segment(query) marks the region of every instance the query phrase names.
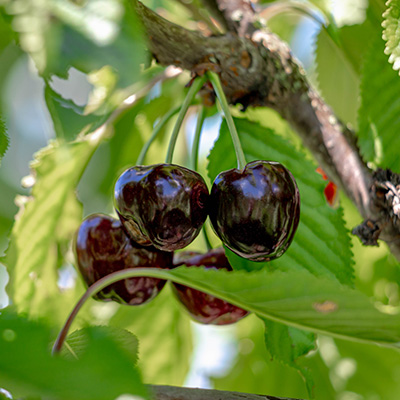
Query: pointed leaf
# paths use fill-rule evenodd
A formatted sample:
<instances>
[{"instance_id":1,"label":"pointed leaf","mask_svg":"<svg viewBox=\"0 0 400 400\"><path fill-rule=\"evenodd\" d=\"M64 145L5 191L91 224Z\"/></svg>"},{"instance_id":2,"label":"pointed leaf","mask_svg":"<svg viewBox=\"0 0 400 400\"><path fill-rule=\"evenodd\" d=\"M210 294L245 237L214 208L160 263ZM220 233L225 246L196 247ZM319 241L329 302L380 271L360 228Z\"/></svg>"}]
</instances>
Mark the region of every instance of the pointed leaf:
<instances>
[{"instance_id":1,"label":"pointed leaf","mask_svg":"<svg viewBox=\"0 0 400 400\"><path fill-rule=\"evenodd\" d=\"M318 278L304 270L282 271L270 271L264 270L250 272L244 271L238 271L214 270L195 267L188 268L183 266L168 270L144 268L136 268L129 276L149 276L176 282L207 293L255 313L265 319L271 320L304 330L323 333L333 336L362 342L377 343L390 347L400 348L400 314L388 314L380 308L375 306L371 299L357 290L345 286L334 280L323 277Z\"/></svg>"},{"instance_id":2,"label":"pointed leaf","mask_svg":"<svg viewBox=\"0 0 400 400\"><path fill-rule=\"evenodd\" d=\"M292 244L284 255L278 259L268 263L257 263L244 260L227 251L228 257L233 267L250 270L266 268L275 269L305 269L318 276L328 276L335 279L344 284L351 285L353 280L352 255L350 248L350 239L343 220L343 213L341 208L333 209L328 206L323 194L325 183L315 171L316 167L303 153L295 149L290 143L278 136L268 129L244 119L234 119L247 161L258 160L271 160L280 162L290 170L296 179L300 191L301 207L300 223ZM220 136L210 154L208 170L212 182L219 172L236 167L236 161L231 141L226 124L222 123L220 132Z\"/></svg>"},{"instance_id":3,"label":"pointed leaf","mask_svg":"<svg viewBox=\"0 0 400 400\"><path fill-rule=\"evenodd\" d=\"M74 191L87 163L98 145L102 137L98 131L82 140L69 143L59 142L54 142L37 154L35 159L32 163L33 176L36 182L32 190L32 196L21 201L21 209L17 217L10 236L10 244L5 257L2 261L8 269L10 280L6 290L19 310L33 315L51 315L52 310L57 308L57 302L49 301L50 298L57 299L61 297L57 285L57 271L59 243L70 239L80 222L82 213L81 206L77 201Z\"/></svg>"}]
</instances>

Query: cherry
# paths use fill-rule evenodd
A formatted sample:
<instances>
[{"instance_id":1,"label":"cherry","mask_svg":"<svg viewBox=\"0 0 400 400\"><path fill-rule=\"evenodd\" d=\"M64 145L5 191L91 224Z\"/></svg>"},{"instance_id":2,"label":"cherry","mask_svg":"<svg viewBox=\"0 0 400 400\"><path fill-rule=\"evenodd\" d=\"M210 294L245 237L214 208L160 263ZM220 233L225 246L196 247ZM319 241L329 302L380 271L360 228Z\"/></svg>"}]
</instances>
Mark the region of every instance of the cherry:
<instances>
[{"instance_id":1,"label":"cherry","mask_svg":"<svg viewBox=\"0 0 400 400\"><path fill-rule=\"evenodd\" d=\"M170 164L159 164L148 166L135 166L126 170L118 179L115 186L115 208L125 229L135 242L144 245L151 244L162 251L172 251L184 248L196 238L199 233L208 213L208 202L209 192L203 179L198 173L181 166Z\"/></svg>"},{"instance_id":2,"label":"cherry","mask_svg":"<svg viewBox=\"0 0 400 400\"><path fill-rule=\"evenodd\" d=\"M294 177L281 163L266 161L254 161L247 164L243 170L233 169L220 173L216 178L211 189L210 200L211 207L209 212L212 225L216 233L225 245L236 254L252 261L268 261L279 257L285 252L292 241L299 222L300 214L300 195Z\"/></svg>"},{"instance_id":3,"label":"cherry","mask_svg":"<svg viewBox=\"0 0 400 400\"><path fill-rule=\"evenodd\" d=\"M78 267L85 282L89 286L110 273L128 268L143 267L166 268L172 267L173 253L160 251L152 247L143 247L134 243L125 233L119 220L100 214L93 214L83 221L78 230L75 240L75 250ZM166 281L154 278L144 277L124 279L108 286L96 295L95 299L108 301L113 300L123 304L136 305L144 304L154 298L165 285Z\"/></svg>"},{"instance_id":4,"label":"cherry","mask_svg":"<svg viewBox=\"0 0 400 400\"><path fill-rule=\"evenodd\" d=\"M246 316L249 312L225 301L208 294L188 287L180 284L173 283L173 290L177 298L185 307L189 313L195 320L204 324L224 325L234 323ZM230 265L223 249L220 248L212 250L205 254L186 252L178 253L174 262L175 266L181 265L194 266L204 266L205 268L226 269L232 272L232 267Z\"/></svg>"}]
</instances>

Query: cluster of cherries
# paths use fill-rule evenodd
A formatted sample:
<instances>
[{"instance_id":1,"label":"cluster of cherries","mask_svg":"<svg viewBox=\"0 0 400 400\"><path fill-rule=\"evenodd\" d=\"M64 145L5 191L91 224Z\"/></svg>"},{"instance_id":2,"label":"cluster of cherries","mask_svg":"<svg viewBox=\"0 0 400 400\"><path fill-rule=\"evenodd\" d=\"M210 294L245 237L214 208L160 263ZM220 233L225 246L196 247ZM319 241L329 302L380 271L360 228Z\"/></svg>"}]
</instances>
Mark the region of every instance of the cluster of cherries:
<instances>
[{"instance_id":1,"label":"cluster of cherries","mask_svg":"<svg viewBox=\"0 0 400 400\"><path fill-rule=\"evenodd\" d=\"M100 214L90 215L81 225L76 235L75 248L78 267L85 281L89 286L108 274L128 268L143 267L174 269L177 265L233 270L222 248L212 250L204 254L186 252L174 252L184 248L196 238L208 215L215 232L225 246L238 255L252 261L269 261L282 255L291 243L299 222L300 206L299 191L292 175L281 163L265 161L254 161L247 164L243 170L233 169L220 173L215 180L210 194L203 178L195 171L173 164L160 164L148 166L135 166L122 173L115 185L115 207L119 219ZM202 323L219 325L232 323L244 317L248 312L213 296L185 286L173 283L173 289L177 297L194 319ZM135 305L143 304L154 298L165 285L165 281L149 277L136 277L122 280L108 286L96 295L98 300L113 300L124 304Z\"/></svg>"}]
</instances>

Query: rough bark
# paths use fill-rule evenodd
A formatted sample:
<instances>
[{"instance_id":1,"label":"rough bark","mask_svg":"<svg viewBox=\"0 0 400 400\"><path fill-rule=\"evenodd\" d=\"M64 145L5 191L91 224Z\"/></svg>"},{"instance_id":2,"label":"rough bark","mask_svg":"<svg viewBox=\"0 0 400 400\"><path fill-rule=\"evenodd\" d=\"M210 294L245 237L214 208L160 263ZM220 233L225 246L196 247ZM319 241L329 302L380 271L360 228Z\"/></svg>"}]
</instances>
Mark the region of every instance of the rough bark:
<instances>
[{"instance_id":1,"label":"rough bark","mask_svg":"<svg viewBox=\"0 0 400 400\"><path fill-rule=\"evenodd\" d=\"M379 238L387 242L393 254L400 260L400 230L393 212L393 204L389 201L379 201L376 189L388 188L393 181L379 181L363 160L357 147L355 134L339 120L309 84L302 68L292 55L288 46L275 35L263 29L257 31L251 23L253 18L246 0L235 0L230 3L225 0L205 0L209 7L217 10L219 17L225 21L225 27L230 31L224 35L207 37L197 32L187 30L162 18L139 2L135 2L137 12L142 21L148 36L149 48L158 62L163 65L174 65L196 73L209 69L219 72L226 96L231 104L239 103L246 107L271 107L287 120L313 154L319 164L331 180L348 195L366 221L372 221ZM235 13L234 6L239 7L245 19L234 19ZM382 197L386 199L386 192Z\"/></svg>"},{"instance_id":2,"label":"rough bark","mask_svg":"<svg viewBox=\"0 0 400 400\"><path fill-rule=\"evenodd\" d=\"M163 386L151 385L149 388L154 397L154 400L231 400L302 400L300 399L293 399L263 395L257 395L244 393L213 390L207 389L187 388L168 386Z\"/></svg>"}]
</instances>

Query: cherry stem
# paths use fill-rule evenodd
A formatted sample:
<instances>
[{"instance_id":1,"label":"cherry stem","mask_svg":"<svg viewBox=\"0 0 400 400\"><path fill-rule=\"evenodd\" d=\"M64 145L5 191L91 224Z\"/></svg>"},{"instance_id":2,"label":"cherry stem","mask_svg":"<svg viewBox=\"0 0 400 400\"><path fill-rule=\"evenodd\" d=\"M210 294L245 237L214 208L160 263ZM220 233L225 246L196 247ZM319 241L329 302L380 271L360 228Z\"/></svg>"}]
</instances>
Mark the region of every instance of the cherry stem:
<instances>
[{"instance_id":1,"label":"cherry stem","mask_svg":"<svg viewBox=\"0 0 400 400\"><path fill-rule=\"evenodd\" d=\"M206 112L204 106L200 106L196 124L195 133L193 141L191 156L191 169L197 172L198 166L199 150L201 134L204 121L206 117ZM207 250L211 250L212 246L209 240L205 225L203 224L202 230Z\"/></svg>"},{"instance_id":2,"label":"cherry stem","mask_svg":"<svg viewBox=\"0 0 400 400\"><path fill-rule=\"evenodd\" d=\"M204 76L195 79L192 84L182 105L176 122L171 136L166 158L166 164L172 164L173 155L178 135L184 118L186 114L189 107L193 101L196 95L202 87L206 81L206 77Z\"/></svg>"},{"instance_id":3,"label":"cherry stem","mask_svg":"<svg viewBox=\"0 0 400 400\"><path fill-rule=\"evenodd\" d=\"M145 144L142 149L137 159L136 164L137 165L142 165L149 148L165 125L170 119L170 118L178 112L180 107L175 107L177 108L172 109L166 114L164 116L158 123L155 128L151 136Z\"/></svg>"},{"instance_id":4,"label":"cherry stem","mask_svg":"<svg viewBox=\"0 0 400 400\"><path fill-rule=\"evenodd\" d=\"M211 71L207 71L206 74L213 87L219 101L227 123L232 139L235 150L237 161L238 169L243 170L247 163L245 157L240 141L229 107L229 106L220 82L219 76L215 73Z\"/></svg>"},{"instance_id":5,"label":"cherry stem","mask_svg":"<svg viewBox=\"0 0 400 400\"><path fill-rule=\"evenodd\" d=\"M193 142L191 156L191 169L195 171L197 171L198 167L199 150L201 134L203 125L206 115L204 106L200 106L196 124L195 132Z\"/></svg>"}]
</instances>

